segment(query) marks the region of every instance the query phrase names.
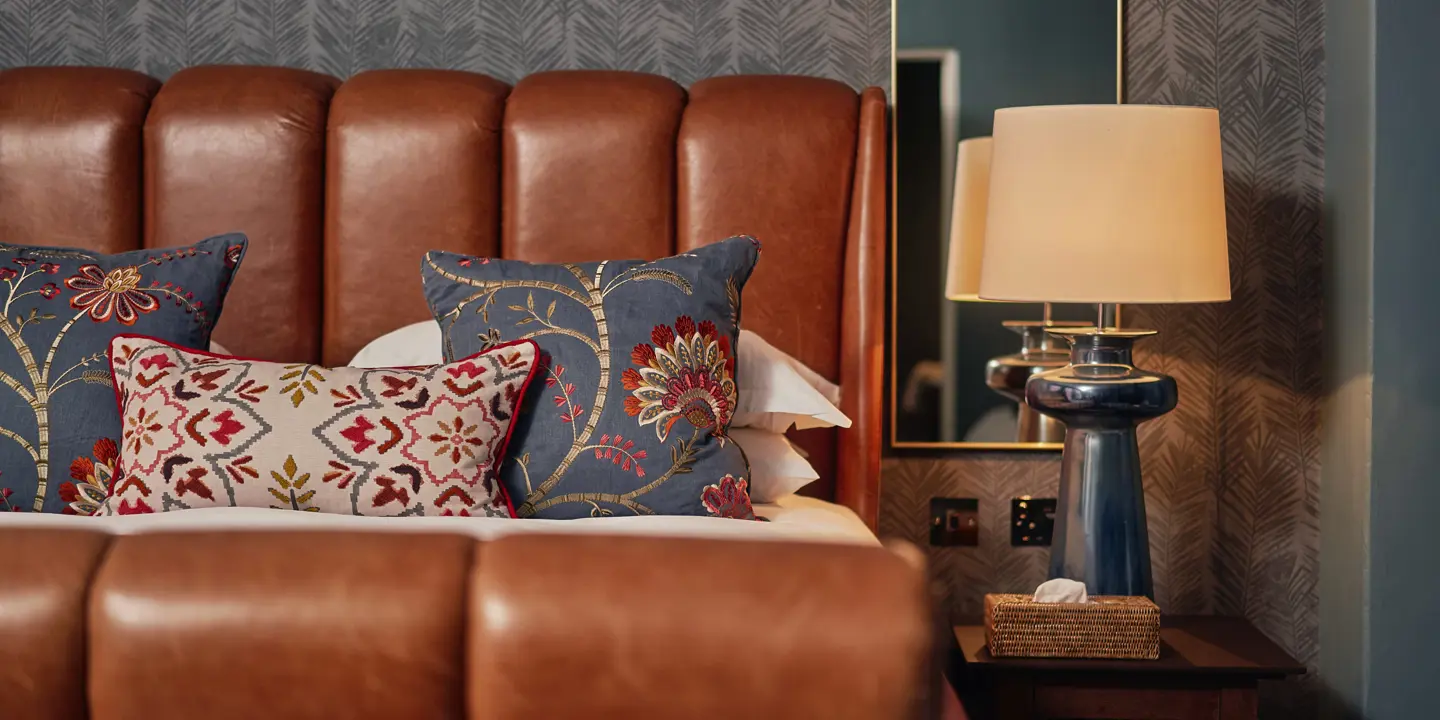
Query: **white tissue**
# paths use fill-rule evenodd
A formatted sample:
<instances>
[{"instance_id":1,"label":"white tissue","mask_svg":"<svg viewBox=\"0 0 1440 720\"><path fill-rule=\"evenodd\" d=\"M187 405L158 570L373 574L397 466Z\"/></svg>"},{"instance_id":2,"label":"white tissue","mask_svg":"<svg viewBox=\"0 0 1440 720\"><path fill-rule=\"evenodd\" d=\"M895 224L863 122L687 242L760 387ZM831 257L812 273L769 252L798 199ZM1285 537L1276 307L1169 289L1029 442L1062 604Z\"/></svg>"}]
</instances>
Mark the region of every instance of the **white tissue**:
<instances>
[{"instance_id":1,"label":"white tissue","mask_svg":"<svg viewBox=\"0 0 1440 720\"><path fill-rule=\"evenodd\" d=\"M1047 581L1038 586L1033 597L1034 602L1051 603L1085 603L1089 601L1085 584L1074 580L1060 578Z\"/></svg>"}]
</instances>

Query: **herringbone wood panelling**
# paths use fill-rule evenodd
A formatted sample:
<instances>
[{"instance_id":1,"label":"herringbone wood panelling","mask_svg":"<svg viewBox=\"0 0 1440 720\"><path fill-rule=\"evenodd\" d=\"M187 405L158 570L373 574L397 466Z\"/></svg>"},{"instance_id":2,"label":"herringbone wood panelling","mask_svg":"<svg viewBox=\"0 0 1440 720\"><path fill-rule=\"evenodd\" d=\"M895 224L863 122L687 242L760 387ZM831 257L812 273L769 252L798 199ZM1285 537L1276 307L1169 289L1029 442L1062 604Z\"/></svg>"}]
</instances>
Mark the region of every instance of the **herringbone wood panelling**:
<instances>
[{"instance_id":1,"label":"herringbone wood panelling","mask_svg":"<svg viewBox=\"0 0 1440 720\"><path fill-rule=\"evenodd\" d=\"M435 67L479 71L510 82L535 71L564 68L622 69L664 74L685 85L703 77L738 73L784 73L831 77L858 88L870 85L888 87L890 56L890 0L0 0L0 66L81 64L133 68L163 79L184 66L213 63L283 65L316 70L343 77L372 68Z\"/></svg>"},{"instance_id":2,"label":"herringbone wood panelling","mask_svg":"<svg viewBox=\"0 0 1440 720\"><path fill-rule=\"evenodd\" d=\"M1321 207L1323 186L1324 0L1128 0L1125 21L1127 98L1130 102L1213 106L1221 109L1233 301L1217 305L1133 307L1126 324L1160 329L1161 335L1141 344L1140 364L1177 377L1182 399L1175 412L1142 428L1141 439L1157 600L1166 612L1241 614L1312 667L1318 655L1318 482L1321 310ZM963 454L945 459L891 459L884 467L881 531L925 542L925 509L931 496L979 497L981 504L981 547L930 550L940 590L954 615L976 615L985 592L1027 590L1044 578L1047 552L1009 546L1002 520L1011 497L1023 493L1054 496L1058 482L1058 456ZM1314 717L1314 686L1304 681L1273 687L1264 700L1268 717Z\"/></svg>"}]
</instances>

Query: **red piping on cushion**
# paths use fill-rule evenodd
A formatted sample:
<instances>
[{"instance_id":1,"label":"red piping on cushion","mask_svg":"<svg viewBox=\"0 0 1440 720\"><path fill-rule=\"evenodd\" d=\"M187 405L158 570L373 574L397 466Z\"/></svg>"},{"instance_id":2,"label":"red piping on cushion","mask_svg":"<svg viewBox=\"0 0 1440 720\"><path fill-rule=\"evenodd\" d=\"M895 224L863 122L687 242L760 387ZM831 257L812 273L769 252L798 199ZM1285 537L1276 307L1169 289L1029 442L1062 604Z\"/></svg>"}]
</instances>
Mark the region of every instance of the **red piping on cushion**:
<instances>
[{"instance_id":1,"label":"red piping on cushion","mask_svg":"<svg viewBox=\"0 0 1440 720\"><path fill-rule=\"evenodd\" d=\"M512 409L512 416L505 437L497 448L497 458L493 466L494 484L500 494L504 499L510 519L518 518L511 495L500 479L500 471L508 456L509 444L523 404L539 368L541 358L538 346L533 340L522 340L505 343L491 348L491 350L523 343L532 345L533 359L529 373L520 388L516 403ZM473 357L483 353L477 353L468 357Z\"/></svg>"}]
</instances>

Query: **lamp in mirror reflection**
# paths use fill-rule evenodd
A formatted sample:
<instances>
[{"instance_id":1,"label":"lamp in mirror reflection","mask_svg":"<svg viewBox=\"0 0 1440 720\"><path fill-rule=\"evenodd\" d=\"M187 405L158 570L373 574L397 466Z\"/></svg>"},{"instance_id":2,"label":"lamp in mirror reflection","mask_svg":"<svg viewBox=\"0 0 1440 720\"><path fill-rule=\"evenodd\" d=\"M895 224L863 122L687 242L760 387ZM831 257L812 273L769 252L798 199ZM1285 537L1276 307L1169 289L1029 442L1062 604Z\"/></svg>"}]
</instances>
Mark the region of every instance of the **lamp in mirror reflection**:
<instances>
[{"instance_id":1,"label":"lamp in mirror reflection","mask_svg":"<svg viewBox=\"0 0 1440 720\"><path fill-rule=\"evenodd\" d=\"M980 277L986 230L993 137L975 137L960 142L957 151L945 290L946 298L953 301L979 302ZM1084 324L1052 321L1050 303L1044 303L1041 320L1009 320L1002 324L1020 336L1019 351L990 359L985 366L985 384L992 390L1017 403L1016 443L1060 443L1064 435L1064 423L1057 418L1041 414L1024 402L1026 382L1034 375L1068 365L1068 350L1060 338L1047 332L1048 328Z\"/></svg>"},{"instance_id":2,"label":"lamp in mirror reflection","mask_svg":"<svg viewBox=\"0 0 1440 720\"><path fill-rule=\"evenodd\" d=\"M979 292L981 298L1010 301L1095 303L1098 309L1096 326L1050 330L1070 342L1069 364L1030 376L1026 386L1027 405L1066 424L1050 576L1082 580L1092 595L1145 595L1154 598L1136 425L1174 409L1179 395L1174 378L1134 367L1132 344L1155 331L1117 328L1112 316L1113 303L1179 303L1227 301L1230 291L1219 115L1214 109L1131 105L1082 105L1001 109L995 113L993 152Z\"/></svg>"}]
</instances>

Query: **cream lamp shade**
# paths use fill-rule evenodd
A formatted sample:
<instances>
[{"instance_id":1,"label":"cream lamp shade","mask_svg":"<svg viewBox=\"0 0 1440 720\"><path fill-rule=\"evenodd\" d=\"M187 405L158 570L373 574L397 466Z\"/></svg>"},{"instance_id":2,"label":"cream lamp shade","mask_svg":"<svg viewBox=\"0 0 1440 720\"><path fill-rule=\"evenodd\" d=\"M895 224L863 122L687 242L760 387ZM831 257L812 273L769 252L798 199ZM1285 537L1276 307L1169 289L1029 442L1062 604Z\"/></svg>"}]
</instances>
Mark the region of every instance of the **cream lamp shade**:
<instances>
[{"instance_id":1,"label":"cream lamp shade","mask_svg":"<svg viewBox=\"0 0 1440 720\"><path fill-rule=\"evenodd\" d=\"M1226 301L1231 299L1219 119L1215 109L1164 106L1097 105L1008 108L995 112L987 218L979 294L984 299L1086 303L1173 303Z\"/></svg>"},{"instance_id":2,"label":"cream lamp shade","mask_svg":"<svg viewBox=\"0 0 1440 720\"><path fill-rule=\"evenodd\" d=\"M960 142L957 154L947 267L945 295L949 300L966 301L979 301L982 256L984 247L992 149L992 137L977 137Z\"/></svg>"}]
</instances>

